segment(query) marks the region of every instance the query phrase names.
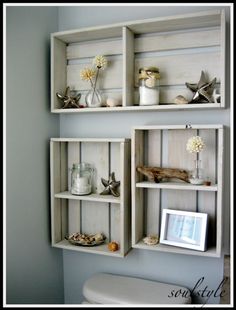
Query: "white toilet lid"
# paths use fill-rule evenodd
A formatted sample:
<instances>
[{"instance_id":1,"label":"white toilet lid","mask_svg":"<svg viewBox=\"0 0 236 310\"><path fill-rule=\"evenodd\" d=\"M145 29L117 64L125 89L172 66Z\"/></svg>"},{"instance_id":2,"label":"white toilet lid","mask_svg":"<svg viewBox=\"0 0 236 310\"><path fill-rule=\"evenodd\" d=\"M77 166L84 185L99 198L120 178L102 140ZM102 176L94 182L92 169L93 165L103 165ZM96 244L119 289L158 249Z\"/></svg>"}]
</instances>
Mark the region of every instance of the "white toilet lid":
<instances>
[{"instance_id":1,"label":"white toilet lid","mask_svg":"<svg viewBox=\"0 0 236 310\"><path fill-rule=\"evenodd\" d=\"M89 278L85 283L83 287L83 292L84 296L90 303L99 304L187 304L191 303L190 291L186 288L170 284L166 284L158 282L136 278L102 273L98 273ZM182 294L178 294L179 290L184 293L186 297L183 297ZM172 293L176 294L176 298Z\"/></svg>"}]
</instances>

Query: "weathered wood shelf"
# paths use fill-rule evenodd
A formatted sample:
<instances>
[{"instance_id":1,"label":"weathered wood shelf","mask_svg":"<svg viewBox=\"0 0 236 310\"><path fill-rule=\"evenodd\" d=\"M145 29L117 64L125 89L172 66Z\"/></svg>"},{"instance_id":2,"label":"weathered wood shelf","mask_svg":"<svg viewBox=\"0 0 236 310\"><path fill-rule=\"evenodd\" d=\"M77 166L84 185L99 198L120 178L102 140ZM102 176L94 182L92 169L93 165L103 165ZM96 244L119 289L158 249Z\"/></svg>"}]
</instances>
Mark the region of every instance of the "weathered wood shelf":
<instances>
[{"instance_id":1,"label":"weathered wood shelf","mask_svg":"<svg viewBox=\"0 0 236 310\"><path fill-rule=\"evenodd\" d=\"M51 33L51 113L81 113L143 111L162 111L208 109L217 109L225 107L225 10L214 10L202 12L155 18L108 25ZM104 55L108 61L108 65L104 72L100 72L97 85L104 96L104 104L108 98L118 99L120 107L81 108L77 109L61 109L63 104L57 97L56 92L63 93L68 85L72 91L81 93L80 104L85 104L85 97L90 87L90 82L80 80L80 71L85 67L91 67L93 58L97 55ZM157 66L160 71L160 105L154 106L139 106L138 75L139 67ZM171 104L176 96L180 95L185 96L189 102L192 98L192 92L186 87L185 82L198 83L202 69L206 74L210 82L215 77L217 78L216 87L220 94L220 100L209 103L185 104L181 105Z\"/></svg>"},{"instance_id":2,"label":"weathered wood shelf","mask_svg":"<svg viewBox=\"0 0 236 310\"><path fill-rule=\"evenodd\" d=\"M116 257L124 257L131 247L130 232L130 209L131 205L130 198L130 140L123 138L51 138L50 145L51 190L51 234L52 246L71 250L108 255ZM82 196L72 195L70 192L70 170L74 163L85 162L90 164L94 169L92 188L92 194ZM87 234L103 233L106 237L106 244L92 247L84 247L71 244L65 239L66 236L76 232ZM120 182L120 196L116 197L109 195L100 195L104 188L100 178L107 178L111 172L114 172L116 180ZM107 243L114 240L119 243L119 251L114 253L109 251L107 247Z\"/></svg>"},{"instance_id":3,"label":"weathered wood shelf","mask_svg":"<svg viewBox=\"0 0 236 310\"><path fill-rule=\"evenodd\" d=\"M222 200L223 182L222 178L223 172L223 125L190 125L168 125L160 126L154 125L133 127L132 132L132 172L131 176L132 182L132 247L140 249L162 251L174 253L207 256L220 257L222 252ZM149 235L156 235L160 237L162 213L162 209L168 209L206 213L208 214L209 219L207 243L207 249L205 252L186 249L181 249L175 246L160 244L154 246L144 245L143 238ZM195 185L180 181L176 182L172 181L156 183L148 181L146 177L137 171L137 166L174 168L189 171L193 169L194 161L197 157L197 155L188 153L186 149L186 144L189 138L197 135L201 136L204 141L206 146L198 155L199 159L202 161L205 177L212 182L212 186L200 185Z\"/></svg>"},{"instance_id":4,"label":"weathered wood shelf","mask_svg":"<svg viewBox=\"0 0 236 310\"><path fill-rule=\"evenodd\" d=\"M97 194L83 195L73 195L68 191L63 191L65 192L58 193L54 195L56 199L57 198L70 199L86 201L103 202L119 204L120 202L120 197L115 197L111 195L101 195Z\"/></svg>"},{"instance_id":5,"label":"weathered wood shelf","mask_svg":"<svg viewBox=\"0 0 236 310\"><path fill-rule=\"evenodd\" d=\"M186 183L179 183L169 182L163 183L165 182L160 183L156 183L148 181L146 181L142 182L136 183L136 187L141 188L167 189L180 190L188 190L193 191L191 190L198 191L217 191L217 185L205 186L207 185L194 185Z\"/></svg>"}]
</instances>

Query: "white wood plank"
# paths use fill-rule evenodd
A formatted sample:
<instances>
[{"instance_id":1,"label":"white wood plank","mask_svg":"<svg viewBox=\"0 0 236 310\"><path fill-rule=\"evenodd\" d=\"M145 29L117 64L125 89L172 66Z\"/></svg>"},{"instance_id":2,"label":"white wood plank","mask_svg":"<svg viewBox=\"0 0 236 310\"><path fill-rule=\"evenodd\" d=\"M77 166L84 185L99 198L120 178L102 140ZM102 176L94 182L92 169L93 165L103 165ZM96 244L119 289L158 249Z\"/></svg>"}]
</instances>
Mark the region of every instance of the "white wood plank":
<instances>
[{"instance_id":1,"label":"white wood plank","mask_svg":"<svg viewBox=\"0 0 236 310\"><path fill-rule=\"evenodd\" d=\"M139 165L144 165L144 134L142 130L132 130L132 152L131 150L132 158L132 165L131 169L132 177L132 245L134 245L142 238L144 233L143 212L144 211L143 206L144 199L143 194L143 190L136 188L136 183L142 181L143 181L143 176L137 173L136 168Z\"/></svg>"},{"instance_id":2,"label":"white wood plank","mask_svg":"<svg viewBox=\"0 0 236 310\"><path fill-rule=\"evenodd\" d=\"M222 206L223 202L223 195L222 197L223 189L223 183L224 185L223 178L224 157L224 128L222 128L218 130L218 135L217 144L218 148L217 157L217 181L219 188L218 194L217 197L217 206L216 233L216 237L217 241L216 245L218 254L219 253L220 255L222 251L223 233L223 210Z\"/></svg>"},{"instance_id":3,"label":"white wood plank","mask_svg":"<svg viewBox=\"0 0 236 310\"><path fill-rule=\"evenodd\" d=\"M225 10L222 10L221 13L221 58L220 63L221 73L221 87L220 91L221 97L221 107L225 107L226 105L225 99L226 87L226 45L226 23Z\"/></svg>"},{"instance_id":4,"label":"white wood plank","mask_svg":"<svg viewBox=\"0 0 236 310\"><path fill-rule=\"evenodd\" d=\"M61 200L59 199L55 199L54 197L54 193L60 192L60 143L55 142L51 142L51 154L52 158L51 165L51 174L53 179L52 182L52 195L51 199L52 207L51 205L52 215L52 242L53 244L60 241L61 239L62 230L61 223Z\"/></svg>"},{"instance_id":5,"label":"white wood plank","mask_svg":"<svg viewBox=\"0 0 236 310\"><path fill-rule=\"evenodd\" d=\"M62 104L61 103L58 99L56 95L57 92L62 93L66 92L65 91L66 85L66 44L60 40L59 40L53 36L51 38L51 109L60 108L61 108Z\"/></svg>"},{"instance_id":6,"label":"white wood plank","mask_svg":"<svg viewBox=\"0 0 236 310\"><path fill-rule=\"evenodd\" d=\"M102 55L106 56L122 54L122 42L121 38L117 38L116 40L112 39L108 40L97 40L81 42L76 44L70 45L67 46L67 59L78 59L83 58L94 57L97 55Z\"/></svg>"},{"instance_id":7,"label":"white wood plank","mask_svg":"<svg viewBox=\"0 0 236 310\"><path fill-rule=\"evenodd\" d=\"M210 181L214 184L217 183L216 176L216 156L217 151L216 138L216 130L212 129L205 129L203 130L199 130L199 135L205 143L205 148L199 154L199 159L201 160L202 168L203 169L205 178L209 177ZM208 244L209 246L213 245L216 246L216 197L214 193L198 192L198 212L206 212L209 216L208 239Z\"/></svg>"},{"instance_id":8,"label":"white wood plank","mask_svg":"<svg viewBox=\"0 0 236 310\"><path fill-rule=\"evenodd\" d=\"M115 197L111 195L101 195L97 194L83 195L84 196L78 195L73 195L68 191L64 191L54 195L56 196L54 197L59 198L68 199L81 200L99 202L105 202L115 204L117 209L117 205L120 203L120 199L119 197Z\"/></svg>"},{"instance_id":9,"label":"white wood plank","mask_svg":"<svg viewBox=\"0 0 236 310\"><path fill-rule=\"evenodd\" d=\"M127 27L123 27L123 58L124 56L123 63L123 106L129 106L133 105L133 95L134 81L133 77L134 69L134 34Z\"/></svg>"},{"instance_id":10,"label":"white wood plank","mask_svg":"<svg viewBox=\"0 0 236 310\"><path fill-rule=\"evenodd\" d=\"M121 168L121 181L122 179L121 187L121 191L120 196L121 194L120 215L121 220L120 241L121 239L120 245L120 249L121 253L125 253L129 250L130 244L130 182L129 184L130 176L130 146L128 142L126 143L121 143L120 146L120 157L122 170Z\"/></svg>"},{"instance_id":11,"label":"white wood plank","mask_svg":"<svg viewBox=\"0 0 236 310\"><path fill-rule=\"evenodd\" d=\"M71 234L77 232L81 232L80 221L80 201L74 200L69 200L68 203L68 233Z\"/></svg>"},{"instance_id":12,"label":"white wood plank","mask_svg":"<svg viewBox=\"0 0 236 310\"><path fill-rule=\"evenodd\" d=\"M174 168L183 169L189 171L193 170L195 155L189 153L186 149L186 145L189 138L196 135L197 131L193 129L187 129L185 130L168 130L168 141L163 141L163 144L168 142L168 154L166 154L168 158L168 162L163 166L169 168ZM166 208L177 209L191 211L196 211L196 192L190 191L181 191L181 195L179 195L179 192L173 191L163 191L163 207Z\"/></svg>"},{"instance_id":13,"label":"white wood plank","mask_svg":"<svg viewBox=\"0 0 236 310\"><path fill-rule=\"evenodd\" d=\"M120 215L120 206L118 207L113 202L110 206L110 237L112 241L117 241L120 245L121 237L120 239L121 230L123 226L121 222L123 220ZM120 143L110 143L110 172L114 172L116 180L121 182L121 186L123 186L122 184L123 180L121 180L121 168L122 170L120 155ZM121 199L118 200L121 202ZM119 190L120 192L120 187Z\"/></svg>"},{"instance_id":14,"label":"white wood plank","mask_svg":"<svg viewBox=\"0 0 236 310\"><path fill-rule=\"evenodd\" d=\"M61 142L60 145L60 156L61 160L60 167L60 191L62 191L67 190L68 186L68 171L67 144L66 142ZM61 199L61 218L62 234L62 238L67 234L68 230L68 201L64 199Z\"/></svg>"},{"instance_id":15,"label":"white wood plank","mask_svg":"<svg viewBox=\"0 0 236 310\"><path fill-rule=\"evenodd\" d=\"M68 227L69 233L78 232L80 232L81 228L80 227L80 210L81 206L79 201L71 200L71 198L68 202ZM80 142L68 142L68 169L72 168L74 163L80 163ZM71 169L68 174L68 190L70 190L71 186Z\"/></svg>"},{"instance_id":16,"label":"white wood plank","mask_svg":"<svg viewBox=\"0 0 236 310\"><path fill-rule=\"evenodd\" d=\"M101 178L108 179L109 169L109 159L108 142L99 143L81 142L81 161L88 163L95 169L92 188L92 193L96 193L99 194L103 191L104 187L101 182ZM110 204L106 203L87 201L81 201L82 211L82 233L96 233L103 232L108 238L109 234L109 205Z\"/></svg>"},{"instance_id":17,"label":"white wood plank","mask_svg":"<svg viewBox=\"0 0 236 310\"><path fill-rule=\"evenodd\" d=\"M84 252L93 254L97 254L114 257L119 257L121 258L125 256L119 252L119 250L114 252L109 251L107 246L107 242L98 246L90 247L76 246L71 244L66 240L64 240L54 245L54 247L63 249L76 251L80 252Z\"/></svg>"},{"instance_id":18,"label":"white wood plank","mask_svg":"<svg viewBox=\"0 0 236 310\"><path fill-rule=\"evenodd\" d=\"M159 228L160 216L160 190L148 190L147 193L147 198L146 217L147 221L146 226L146 234L149 235L158 235L159 237L159 232L160 226ZM161 140L161 131L159 130L150 130L148 133L148 138L147 136L148 141L147 148L148 156L147 161L148 159L148 166L154 166L159 167L161 164L161 147L162 149Z\"/></svg>"},{"instance_id":19,"label":"white wood plank","mask_svg":"<svg viewBox=\"0 0 236 310\"><path fill-rule=\"evenodd\" d=\"M135 86L138 87L138 72L139 68L144 67L155 66L159 68L160 72L160 85L185 85L185 82L193 83L197 83L200 78L201 72L204 67L204 71L209 77L209 81L216 77L218 83L220 78L220 52L211 52L207 53L185 54L174 55L160 56L145 58L135 58L135 71L134 75L135 79Z\"/></svg>"},{"instance_id":20,"label":"white wood plank","mask_svg":"<svg viewBox=\"0 0 236 310\"><path fill-rule=\"evenodd\" d=\"M89 234L102 233L108 238L109 236L109 220L108 205L104 203L99 202L87 201L83 201L81 202L82 208L82 226L81 228L83 233Z\"/></svg>"},{"instance_id":21,"label":"white wood plank","mask_svg":"<svg viewBox=\"0 0 236 310\"><path fill-rule=\"evenodd\" d=\"M101 90L106 89L118 88L122 88L122 61L120 60L110 59L107 68L99 71L99 75L96 87ZM92 87L89 81L83 81L80 77L80 71L86 67L92 67L91 61L87 61L89 63L73 64L67 66L67 84L71 89L80 91L83 90L88 90Z\"/></svg>"},{"instance_id":22,"label":"white wood plank","mask_svg":"<svg viewBox=\"0 0 236 310\"><path fill-rule=\"evenodd\" d=\"M156 183L148 181L146 181L142 182L136 183L136 187L141 188L165 189L176 190L181 190L200 191L215 192L218 190L218 186L216 185L207 186L203 185L194 185L183 182L166 182Z\"/></svg>"},{"instance_id":23,"label":"white wood plank","mask_svg":"<svg viewBox=\"0 0 236 310\"><path fill-rule=\"evenodd\" d=\"M206 47L215 46L220 44L220 29L209 29L207 30L194 31L190 31L182 33L176 33L165 34L155 33L145 37L141 37L135 38L134 43L134 51L135 53L155 51L170 50L199 47Z\"/></svg>"}]
</instances>

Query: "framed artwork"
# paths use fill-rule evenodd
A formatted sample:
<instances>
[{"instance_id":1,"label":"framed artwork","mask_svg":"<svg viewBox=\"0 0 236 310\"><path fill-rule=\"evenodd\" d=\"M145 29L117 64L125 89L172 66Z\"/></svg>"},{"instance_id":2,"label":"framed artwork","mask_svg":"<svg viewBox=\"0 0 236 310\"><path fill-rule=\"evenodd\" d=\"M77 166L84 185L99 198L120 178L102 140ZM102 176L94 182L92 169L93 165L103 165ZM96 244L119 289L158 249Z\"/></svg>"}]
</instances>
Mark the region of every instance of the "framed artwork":
<instances>
[{"instance_id":1,"label":"framed artwork","mask_svg":"<svg viewBox=\"0 0 236 310\"><path fill-rule=\"evenodd\" d=\"M184 211L168 209L163 209L161 225L160 243L170 245L182 247L202 251L206 251L206 241L208 221L208 214L204 213L200 213L194 212Z\"/></svg>"}]
</instances>

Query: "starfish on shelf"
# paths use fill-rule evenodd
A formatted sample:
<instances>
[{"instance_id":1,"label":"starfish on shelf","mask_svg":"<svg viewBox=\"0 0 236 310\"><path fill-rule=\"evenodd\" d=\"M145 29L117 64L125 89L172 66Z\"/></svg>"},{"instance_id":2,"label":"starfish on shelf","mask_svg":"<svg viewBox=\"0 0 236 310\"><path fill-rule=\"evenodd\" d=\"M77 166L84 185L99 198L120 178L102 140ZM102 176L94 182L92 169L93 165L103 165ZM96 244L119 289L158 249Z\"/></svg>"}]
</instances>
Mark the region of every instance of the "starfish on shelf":
<instances>
[{"instance_id":1,"label":"starfish on shelf","mask_svg":"<svg viewBox=\"0 0 236 310\"><path fill-rule=\"evenodd\" d=\"M206 77L204 71L201 71L201 76L199 81L197 84L185 83L188 88L194 93L193 96L192 101L191 99L190 103L207 102L211 103L215 101L213 100L212 96L213 92L215 83L216 83L216 78L214 78L211 82L207 82Z\"/></svg>"},{"instance_id":2,"label":"starfish on shelf","mask_svg":"<svg viewBox=\"0 0 236 310\"><path fill-rule=\"evenodd\" d=\"M80 108L79 104L78 103L81 97L81 95L80 93L75 96L71 96L70 93L70 88L69 85L66 89L64 96L57 92L56 94L59 99L63 101L64 105L63 104L62 109L71 108Z\"/></svg>"},{"instance_id":3,"label":"starfish on shelf","mask_svg":"<svg viewBox=\"0 0 236 310\"><path fill-rule=\"evenodd\" d=\"M111 194L116 197L119 197L120 195L120 194L117 188L120 184L120 181L116 181L114 172L112 172L108 180L106 180L103 178L101 178L101 181L105 188L100 194L103 195L107 195Z\"/></svg>"}]
</instances>

